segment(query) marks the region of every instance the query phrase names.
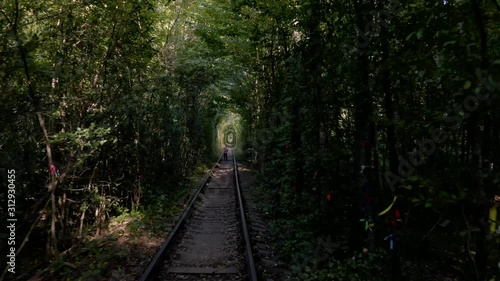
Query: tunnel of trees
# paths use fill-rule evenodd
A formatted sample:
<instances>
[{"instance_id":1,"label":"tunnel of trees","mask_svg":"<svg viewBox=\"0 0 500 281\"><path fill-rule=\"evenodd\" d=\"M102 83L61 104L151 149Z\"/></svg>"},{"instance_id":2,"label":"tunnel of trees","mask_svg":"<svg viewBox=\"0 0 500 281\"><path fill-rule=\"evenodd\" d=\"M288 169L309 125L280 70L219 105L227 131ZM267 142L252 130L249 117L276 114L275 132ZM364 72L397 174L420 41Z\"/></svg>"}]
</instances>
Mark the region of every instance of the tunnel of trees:
<instances>
[{"instance_id":1,"label":"tunnel of trees","mask_svg":"<svg viewBox=\"0 0 500 281\"><path fill-rule=\"evenodd\" d=\"M38 1L8 0L0 2L0 156L2 221L8 221L8 183L15 184L16 240L18 265L31 276L42 271L63 280L65 272L77 269L63 265L76 246L105 234L112 219L127 214L145 215L171 208L164 200L177 196L179 187L201 166L220 155L223 145L229 145L253 166L259 177L263 208L276 230L276 246L298 280L448 280L435 278L453 274L465 280L500 280L500 229L496 224L496 208L500 202L500 8L498 0L349 0L178 0L106 0ZM5 235L1 237L3 265L8 251ZM98 268L96 275L109 276L109 268ZM15 182L7 176L15 169Z\"/></svg>"}]
</instances>

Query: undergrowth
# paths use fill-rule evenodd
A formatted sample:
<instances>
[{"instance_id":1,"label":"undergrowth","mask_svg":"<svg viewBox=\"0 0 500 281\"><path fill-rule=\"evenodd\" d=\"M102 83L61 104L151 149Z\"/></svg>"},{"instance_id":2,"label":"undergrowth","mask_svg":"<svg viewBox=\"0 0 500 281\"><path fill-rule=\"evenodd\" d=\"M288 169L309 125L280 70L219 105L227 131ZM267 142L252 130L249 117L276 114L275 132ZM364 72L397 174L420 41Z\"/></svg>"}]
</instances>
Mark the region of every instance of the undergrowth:
<instances>
[{"instance_id":1,"label":"undergrowth","mask_svg":"<svg viewBox=\"0 0 500 281\"><path fill-rule=\"evenodd\" d=\"M96 236L94 226L87 227L81 240L74 249L61 255L44 270L39 271L37 275L43 278L42 280L76 280L80 281L93 280L136 280L144 268L144 261L150 259L168 234L168 227L175 225L176 221L174 218L180 214L184 207L183 202L190 198L192 190L199 185L207 170L209 164L207 163L196 168L188 179L183 183L168 188L162 187L149 187L144 195L144 203L135 210L129 210L123 209L119 215L109 218L107 228L101 235Z\"/></svg>"},{"instance_id":2,"label":"undergrowth","mask_svg":"<svg viewBox=\"0 0 500 281\"><path fill-rule=\"evenodd\" d=\"M292 205L301 202L288 197L288 202L282 202L279 207L283 209L276 212L272 194L267 186L259 186L252 191L262 213L266 215L270 223L273 234L276 239L274 247L281 259L289 261L288 265L292 276L292 280L311 281L323 281L327 280L340 281L378 281L387 280L387 275L383 270L383 265L387 264L387 253L383 248L353 256L337 258L336 252L342 252L345 248L345 241L337 241L335 237L320 237L317 230L319 213L315 212L308 212L301 208ZM302 209L299 213L290 212L286 215L274 215L278 213L286 213L291 210Z\"/></svg>"}]
</instances>

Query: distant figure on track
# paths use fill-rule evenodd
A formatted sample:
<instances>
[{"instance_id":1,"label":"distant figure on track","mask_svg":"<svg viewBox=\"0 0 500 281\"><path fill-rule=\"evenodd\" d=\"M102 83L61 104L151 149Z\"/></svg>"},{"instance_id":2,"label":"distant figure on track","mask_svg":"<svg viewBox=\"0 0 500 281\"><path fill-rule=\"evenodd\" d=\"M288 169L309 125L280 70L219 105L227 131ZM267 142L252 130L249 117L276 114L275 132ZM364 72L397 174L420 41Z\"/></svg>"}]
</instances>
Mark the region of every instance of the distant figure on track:
<instances>
[{"instance_id":1,"label":"distant figure on track","mask_svg":"<svg viewBox=\"0 0 500 281\"><path fill-rule=\"evenodd\" d=\"M226 146L225 145L223 154L224 160L228 160L228 156L227 155L228 151L228 147Z\"/></svg>"}]
</instances>

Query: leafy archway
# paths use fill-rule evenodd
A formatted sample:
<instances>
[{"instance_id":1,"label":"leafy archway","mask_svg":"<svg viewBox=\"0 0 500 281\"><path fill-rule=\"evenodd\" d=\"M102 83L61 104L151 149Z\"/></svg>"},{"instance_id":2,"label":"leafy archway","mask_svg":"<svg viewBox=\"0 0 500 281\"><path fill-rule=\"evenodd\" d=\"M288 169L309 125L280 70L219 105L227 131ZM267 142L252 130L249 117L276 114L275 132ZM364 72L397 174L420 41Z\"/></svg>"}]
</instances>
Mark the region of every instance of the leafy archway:
<instances>
[{"instance_id":1,"label":"leafy archway","mask_svg":"<svg viewBox=\"0 0 500 281\"><path fill-rule=\"evenodd\" d=\"M214 128L213 149L215 155L219 155L223 147L226 145L230 146L235 153L241 153L244 140L242 139L243 135L243 128L240 115L232 112L229 112L224 114L220 114L216 119Z\"/></svg>"}]
</instances>

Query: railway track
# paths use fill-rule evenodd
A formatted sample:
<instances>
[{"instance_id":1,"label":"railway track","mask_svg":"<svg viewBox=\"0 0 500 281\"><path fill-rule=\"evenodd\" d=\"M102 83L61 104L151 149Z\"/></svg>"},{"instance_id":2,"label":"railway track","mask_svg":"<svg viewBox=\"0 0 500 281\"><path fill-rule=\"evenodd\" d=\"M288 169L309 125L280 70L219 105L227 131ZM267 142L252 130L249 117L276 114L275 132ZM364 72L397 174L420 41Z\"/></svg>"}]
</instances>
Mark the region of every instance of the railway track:
<instances>
[{"instance_id":1,"label":"railway track","mask_svg":"<svg viewBox=\"0 0 500 281\"><path fill-rule=\"evenodd\" d=\"M236 157L230 152L228 161L222 161L220 157L216 164L211 169L200 187L193 196L176 225L141 277L139 281L160 280L190 280L233 281L242 280L257 281L257 277L246 219L241 189L239 184L238 171Z\"/></svg>"}]
</instances>

